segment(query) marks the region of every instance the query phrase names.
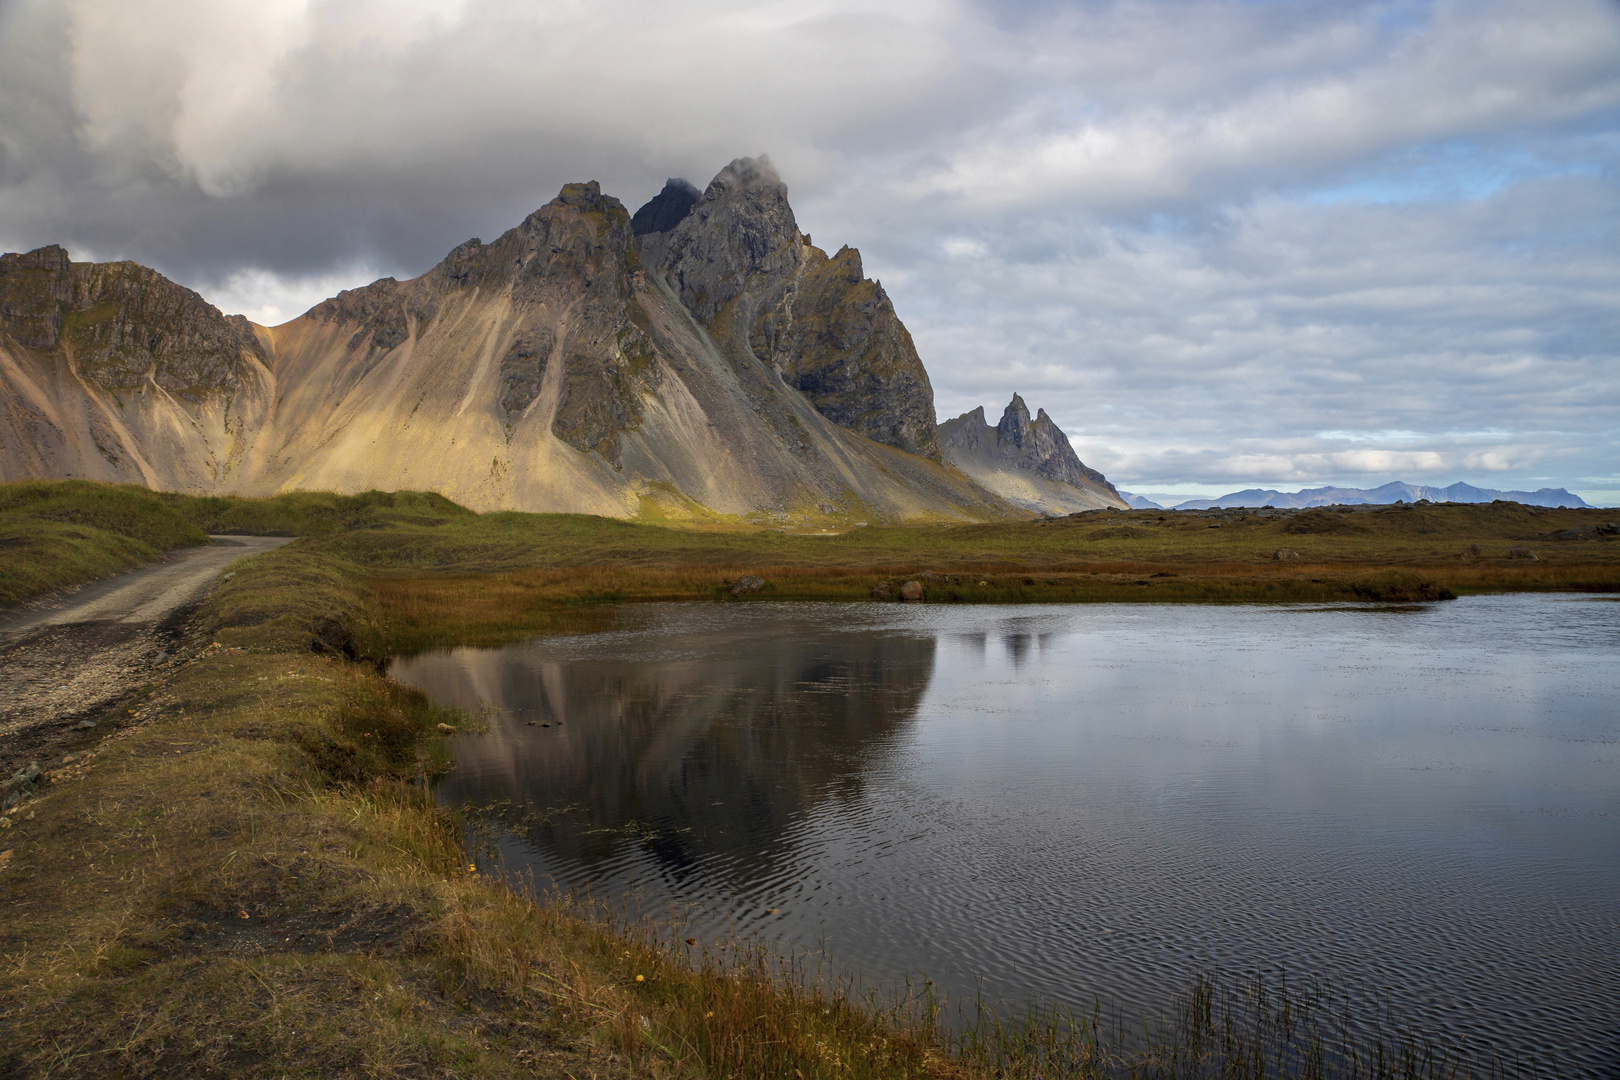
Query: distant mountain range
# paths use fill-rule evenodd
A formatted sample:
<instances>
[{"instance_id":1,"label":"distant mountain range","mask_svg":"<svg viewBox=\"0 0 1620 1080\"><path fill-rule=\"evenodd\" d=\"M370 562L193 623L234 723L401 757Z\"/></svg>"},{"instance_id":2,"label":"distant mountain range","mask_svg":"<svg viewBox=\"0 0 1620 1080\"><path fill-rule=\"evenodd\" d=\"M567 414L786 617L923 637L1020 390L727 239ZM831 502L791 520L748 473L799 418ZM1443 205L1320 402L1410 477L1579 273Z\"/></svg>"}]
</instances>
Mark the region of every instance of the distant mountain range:
<instances>
[{"instance_id":1,"label":"distant mountain range","mask_svg":"<svg viewBox=\"0 0 1620 1080\"><path fill-rule=\"evenodd\" d=\"M1381 504L1427 500L1433 502L1482 503L1500 500L1536 506L1581 508L1589 505L1584 500L1562 488L1544 488L1533 492L1483 489L1461 482L1445 487L1424 486L1393 481L1373 489L1338 487L1309 488L1290 493L1269 489L1253 488L1231 493L1215 499L1194 499L1175 504L1172 509L1196 509L1252 507L1305 508L1330 505ZM1121 491L1120 495L1134 509L1162 509L1167 508L1142 496Z\"/></svg>"}]
</instances>

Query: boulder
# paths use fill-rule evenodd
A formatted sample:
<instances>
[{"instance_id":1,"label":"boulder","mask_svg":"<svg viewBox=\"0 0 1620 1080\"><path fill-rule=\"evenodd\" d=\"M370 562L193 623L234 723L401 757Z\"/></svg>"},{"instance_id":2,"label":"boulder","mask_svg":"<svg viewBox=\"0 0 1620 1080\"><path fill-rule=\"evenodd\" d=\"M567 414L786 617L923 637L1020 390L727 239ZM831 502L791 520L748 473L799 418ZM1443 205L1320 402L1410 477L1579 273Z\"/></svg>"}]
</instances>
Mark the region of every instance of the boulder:
<instances>
[{"instance_id":1,"label":"boulder","mask_svg":"<svg viewBox=\"0 0 1620 1080\"><path fill-rule=\"evenodd\" d=\"M731 584L728 591L733 595L741 595L760 591L765 587L766 583L764 579L751 575L743 575Z\"/></svg>"},{"instance_id":2,"label":"boulder","mask_svg":"<svg viewBox=\"0 0 1620 1080\"><path fill-rule=\"evenodd\" d=\"M1291 549L1282 548L1276 550L1273 556L1274 561L1297 561L1300 557L1297 552Z\"/></svg>"},{"instance_id":3,"label":"boulder","mask_svg":"<svg viewBox=\"0 0 1620 1080\"><path fill-rule=\"evenodd\" d=\"M887 581L880 581L871 589L871 595L873 599L882 600L889 600L893 598L891 584Z\"/></svg>"},{"instance_id":4,"label":"boulder","mask_svg":"<svg viewBox=\"0 0 1620 1080\"><path fill-rule=\"evenodd\" d=\"M1533 561L1539 561L1534 551L1526 547L1515 547L1510 549L1509 554L1510 559Z\"/></svg>"},{"instance_id":5,"label":"boulder","mask_svg":"<svg viewBox=\"0 0 1620 1080\"><path fill-rule=\"evenodd\" d=\"M919 602L924 598L924 590L920 581L912 580L902 584L899 595L902 601Z\"/></svg>"}]
</instances>

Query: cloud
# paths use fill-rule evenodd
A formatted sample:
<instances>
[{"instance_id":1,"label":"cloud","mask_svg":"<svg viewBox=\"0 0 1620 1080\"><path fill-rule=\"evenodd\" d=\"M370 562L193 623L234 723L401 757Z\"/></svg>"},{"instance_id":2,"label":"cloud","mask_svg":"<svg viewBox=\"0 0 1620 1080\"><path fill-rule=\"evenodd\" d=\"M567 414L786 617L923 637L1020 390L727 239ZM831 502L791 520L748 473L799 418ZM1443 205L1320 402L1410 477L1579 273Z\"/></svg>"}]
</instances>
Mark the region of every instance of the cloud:
<instances>
[{"instance_id":1,"label":"cloud","mask_svg":"<svg viewBox=\"0 0 1620 1080\"><path fill-rule=\"evenodd\" d=\"M375 274L419 274L467 236L494 237L572 180L594 178L633 207L676 174L702 182L734 155L769 152L791 187L801 223L822 245L857 244L918 340L944 416L1023 393L1073 433L1084 457L1130 487L1404 479L1615 483L1620 457L1610 419L1620 407L1620 6L1610 0L1315 0L1282 5L1222 0L1103 0L1074 4L939 0L766 2L431 0L15 0L0 9L0 246L65 242L78 257L136 258L255 318L275 320Z\"/></svg>"}]
</instances>

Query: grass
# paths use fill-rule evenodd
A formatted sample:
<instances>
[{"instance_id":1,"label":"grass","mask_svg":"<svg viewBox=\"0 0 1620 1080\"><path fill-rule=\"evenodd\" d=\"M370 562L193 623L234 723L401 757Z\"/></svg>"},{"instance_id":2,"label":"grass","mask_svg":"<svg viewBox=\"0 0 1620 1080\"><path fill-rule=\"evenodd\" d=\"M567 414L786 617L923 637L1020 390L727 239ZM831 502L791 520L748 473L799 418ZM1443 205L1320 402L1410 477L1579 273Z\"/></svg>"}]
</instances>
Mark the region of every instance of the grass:
<instances>
[{"instance_id":1,"label":"grass","mask_svg":"<svg viewBox=\"0 0 1620 1080\"><path fill-rule=\"evenodd\" d=\"M1197 984L1162 1023L1113 1026L1038 1007L972 1010L958 1026L925 984L874 997L807 956L781 957L743 942L688 942L645 922L513 888L469 869L462 820L431 801L426 778L444 768L465 719L383 679L374 665L394 651L611 626L621 605L637 599L865 598L879 579L924 581L930 601L1393 599L1498 589L1620 588L1620 546L1607 534L1580 533L1608 514L1512 506L1404 508L1322 518L1103 514L1042 524L853 530L838 536L691 531L568 515L471 514L434 495L201 499L92 485L10 485L0 489L0 519L31 530L66 524L157 549L226 528L296 532L303 540L239 565L199 612L185 664L159 686L126 706L129 726L86 757L52 763L45 794L7 815L0 831L0 1074L34 1076L1392 1077L1500 1075L1499 1063L1475 1063L1429 1046L1398 1027L1374 1028L1316 989ZM769 582L751 597L732 598L725 586L743 571ZM1510 548L1533 545L1537 561L1510 557Z\"/></svg>"},{"instance_id":2,"label":"grass","mask_svg":"<svg viewBox=\"0 0 1620 1080\"><path fill-rule=\"evenodd\" d=\"M66 587L133 569L158 558L165 549L207 543L207 533L145 488L99 484L87 481L0 483L0 548L7 570L0 578L0 606L18 603Z\"/></svg>"}]
</instances>

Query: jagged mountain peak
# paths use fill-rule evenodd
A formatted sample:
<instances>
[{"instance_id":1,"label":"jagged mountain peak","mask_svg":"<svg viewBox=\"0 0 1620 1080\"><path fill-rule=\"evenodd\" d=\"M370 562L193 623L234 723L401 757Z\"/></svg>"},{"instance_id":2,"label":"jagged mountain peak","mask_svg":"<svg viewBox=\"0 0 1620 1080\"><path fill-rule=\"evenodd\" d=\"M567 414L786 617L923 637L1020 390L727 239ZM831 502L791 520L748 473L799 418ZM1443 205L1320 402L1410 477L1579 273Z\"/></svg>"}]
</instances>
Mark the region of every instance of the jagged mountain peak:
<instances>
[{"instance_id":1,"label":"jagged mountain peak","mask_svg":"<svg viewBox=\"0 0 1620 1080\"><path fill-rule=\"evenodd\" d=\"M757 157L739 157L720 170L711 181L703 195L704 201L713 201L745 189L769 189L780 192L785 200L787 190L768 155L762 154Z\"/></svg>"},{"instance_id":2,"label":"jagged mountain peak","mask_svg":"<svg viewBox=\"0 0 1620 1080\"><path fill-rule=\"evenodd\" d=\"M941 425L940 438L945 458L989 489L1018 504L1044 512L1063 512L1107 506L1124 507L1124 501L1101 473L1082 464L1064 433L1041 408L1033 419L1021 395L1014 393L996 426L989 425L983 405Z\"/></svg>"},{"instance_id":3,"label":"jagged mountain peak","mask_svg":"<svg viewBox=\"0 0 1620 1080\"><path fill-rule=\"evenodd\" d=\"M831 258L810 244L797 227L786 187L766 156L733 160L712 179L698 203L670 231L640 236L644 265L670 288L733 363L740 366L760 365L804 395L828 419L878 442L940 461L931 385L912 340L879 283L865 279L859 251L845 245Z\"/></svg>"},{"instance_id":4,"label":"jagged mountain peak","mask_svg":"<svg viewBox=\"0 0 1620 1080\"><path fill-rule=\"evenodd\" d=\"M194 291L177 284L156 271L129 261L106 263L74 262L61 245L48 245L28 252L0 255L0 331L25 348L60 354L82 375L106 387L131 390L148 384L191 401L234 390L242 376L242 366L268 357L251 324L240 315L226 316Z\"/></svg>"}]
</instances>

